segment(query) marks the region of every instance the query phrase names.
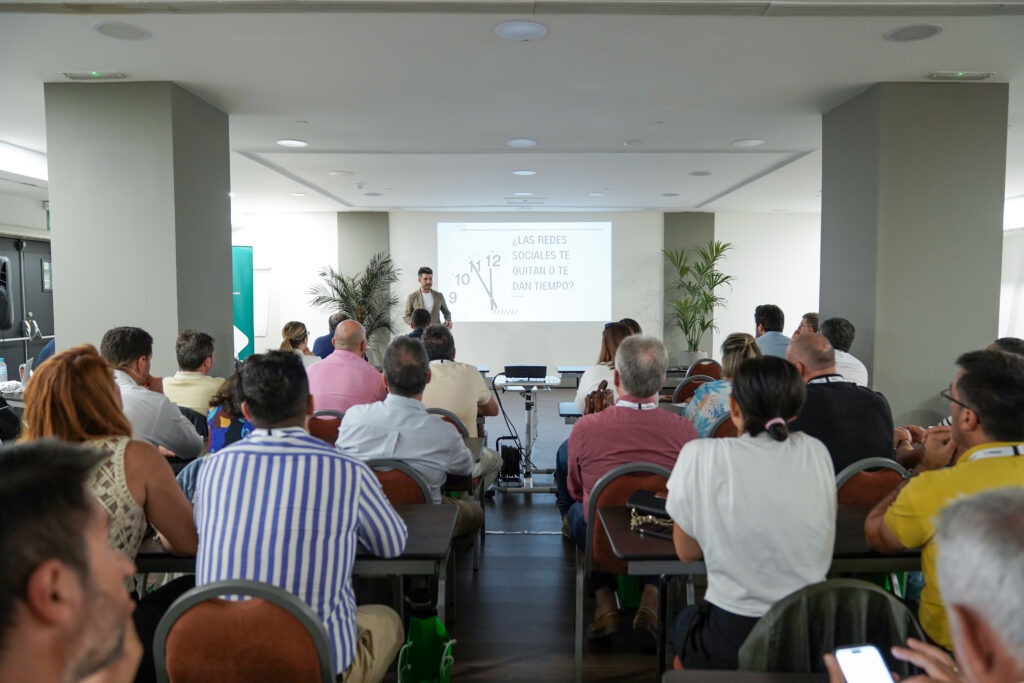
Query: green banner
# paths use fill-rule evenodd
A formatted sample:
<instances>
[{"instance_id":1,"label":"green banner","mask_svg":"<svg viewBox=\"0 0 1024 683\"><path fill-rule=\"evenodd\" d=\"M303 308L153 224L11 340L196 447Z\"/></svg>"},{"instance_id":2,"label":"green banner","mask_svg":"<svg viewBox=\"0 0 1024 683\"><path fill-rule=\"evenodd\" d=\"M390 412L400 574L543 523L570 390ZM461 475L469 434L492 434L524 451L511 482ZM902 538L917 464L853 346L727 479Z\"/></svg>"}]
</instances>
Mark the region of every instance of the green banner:
<instances>
[{"instance_id":1,"label":"green banner","mask_svg":"<svg viewBox=\"0 0 1024 683\"><path fill-rule=\"evenodd\" d=\"M235 354L238 359L243 360L254 353L254 301L253 248L249 246L232 246L233 299L234 341Z\"/></svg>"}]
</instances>

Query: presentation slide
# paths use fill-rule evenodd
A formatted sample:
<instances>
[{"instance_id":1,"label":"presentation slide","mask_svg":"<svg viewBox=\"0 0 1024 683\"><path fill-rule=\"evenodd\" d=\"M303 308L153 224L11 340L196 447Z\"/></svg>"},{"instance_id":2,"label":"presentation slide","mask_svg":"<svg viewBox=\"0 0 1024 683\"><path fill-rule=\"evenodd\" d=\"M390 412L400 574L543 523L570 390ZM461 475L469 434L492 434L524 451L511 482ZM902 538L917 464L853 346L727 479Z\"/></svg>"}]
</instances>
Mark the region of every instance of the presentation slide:
<instances>
[{"instance_id":1,"label":"presentation slide","mask_svg":"<svg viewBox=\"0 0 1024 683\"><path fill-rule=\"evenodd\" d=\"M438 270L434 274L434 287L444 294L456 322L497 322L608 321L611 314L611 222L438 222L437 227Z\"/></svg>"}]
</instances>

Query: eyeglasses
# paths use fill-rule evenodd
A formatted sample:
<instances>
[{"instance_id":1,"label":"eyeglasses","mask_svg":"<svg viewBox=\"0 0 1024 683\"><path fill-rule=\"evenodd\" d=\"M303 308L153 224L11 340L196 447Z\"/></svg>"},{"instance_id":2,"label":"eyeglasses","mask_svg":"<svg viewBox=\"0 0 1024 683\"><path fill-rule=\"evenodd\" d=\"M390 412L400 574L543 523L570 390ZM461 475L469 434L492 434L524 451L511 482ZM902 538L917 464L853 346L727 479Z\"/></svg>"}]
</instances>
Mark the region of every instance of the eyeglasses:
<instances>
[{"instance_id":1,"label":"eyeglasses","mask_svg":"<svg viewBox=\"0 0 1024 683\"><path fill-rule=\"evenodd\" d=\"M940 392L940 396L945 399L951 402L959 405L964 408L966 408L975 412L973 408L967 404L953 397L951 392L952 386L951 384L947 390Z\"/></svg>"}]
</instances>

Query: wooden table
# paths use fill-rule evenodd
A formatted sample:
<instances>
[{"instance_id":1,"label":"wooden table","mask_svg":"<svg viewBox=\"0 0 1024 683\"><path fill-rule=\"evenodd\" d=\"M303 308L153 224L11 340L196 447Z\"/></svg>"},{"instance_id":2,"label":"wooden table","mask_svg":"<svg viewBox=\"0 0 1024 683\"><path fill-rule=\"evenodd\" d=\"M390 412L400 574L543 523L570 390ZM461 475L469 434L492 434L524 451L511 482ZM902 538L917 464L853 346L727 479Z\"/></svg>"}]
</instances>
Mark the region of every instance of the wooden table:
<instances>
[{"instance_id":1,"label":"wooden table","mask_svg":"<svg viewBox=\"0 0 1024 683\"><path fill-rule=\"evenodd\" d=\"M659 576L659 618L660 632L657 645L657 681L664 670L667 628L667 583L670 576L706 574L706 567L703 561L684 563L677 558L672 541L636 533L629 529L630 512L627 506L598 508L598 514L615 556L625 561L629 575ZM920 550L908 550L898 554L886 555L879 553L868 546L863 531L864 521L873 505L838 505L833 561L829 572L856 573L920 571Z\"/></svg>"},{"instance_id":2,"label":"wooden table","mask_svg":"<svg viewBox=\"0 0 1024 683\"><path fill-rule=\"evenodd\" d=\"M408 535L403 553L395 558L383 558L375 556L360 545L353 568L353 576L368 577L417 575L438 576L438 615L444 624L448 558L458 510L456 506L446 505L405 504L393 506L407 525ZM138 573L172 572L177 573L195 573L195 557L174 556L165 551L154 538L147 538L135 560Z\"/></svg>"},{"instance_id":3,"label":"wooden table","mask_svg":"<svg viewBox=\"0 0 1024 683\"><path fill-rule=\"evenodd\" d=\"M556 372L558 372L562 379L568 379L572 380L574 388L578 388L580 379L589 366L556 366Z\"/></svg>"},{"instance_id":4,"label":"wooden table","mask_svg":"<svg viewBox=\"0 0 1024 683\"><path fill-rule=\"evenodd\" d=\"M662 683L827 683L829 675L817 673L767 672L732 671L673 670L665 673L662 679Z\"/></svg>"}]
</instances>

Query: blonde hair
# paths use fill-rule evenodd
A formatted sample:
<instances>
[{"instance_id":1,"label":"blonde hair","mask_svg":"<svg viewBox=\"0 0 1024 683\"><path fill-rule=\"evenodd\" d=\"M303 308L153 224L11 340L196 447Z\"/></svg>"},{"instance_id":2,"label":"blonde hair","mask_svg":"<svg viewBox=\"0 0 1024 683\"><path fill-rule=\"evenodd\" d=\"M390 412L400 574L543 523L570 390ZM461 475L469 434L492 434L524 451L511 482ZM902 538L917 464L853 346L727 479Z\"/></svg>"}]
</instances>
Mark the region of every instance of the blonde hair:
<instances>
[{"instance_id":1,"label":"blonde hair","mask_svg":"<svg viewBox=\"0 0 1024 683\"><path fill-rule=\"evenodd\" d=\"M733 378L740 365L745 359L762 357L763 353L751 334L738 332L728 335L721 345L721 349L723 356L723 377Z\"/></svg>"},{"instance_id":2,"label":"blonde hair","mask_svg":"<svg viewBox=\"0 0 1024 683\"><path fill-rule=\"evenodd\" d=\"M282 334L283 340L278 350L289 351L299 349L304 341L308 340L308 331L306 327L302 322L296 321L289 321L282 329Z\"/></svg>"}]
</instances>

